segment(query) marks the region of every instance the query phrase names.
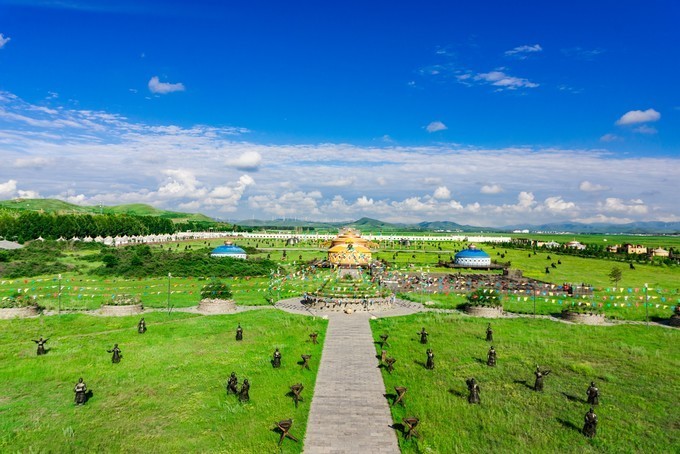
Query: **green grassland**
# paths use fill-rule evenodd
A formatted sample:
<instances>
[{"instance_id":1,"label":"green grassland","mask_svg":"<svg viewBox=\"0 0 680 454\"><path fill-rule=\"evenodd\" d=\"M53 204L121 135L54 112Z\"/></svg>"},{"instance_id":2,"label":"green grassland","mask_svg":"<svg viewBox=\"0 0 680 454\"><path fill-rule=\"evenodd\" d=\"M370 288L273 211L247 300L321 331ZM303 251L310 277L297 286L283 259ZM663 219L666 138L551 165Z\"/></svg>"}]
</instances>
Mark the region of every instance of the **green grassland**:
<instances>
[{"instance_id":1,"label":"green grassland","mask_svg":"<svg viewBox=\"0 0 680 454\"><path fill-rule=\"evenodd\" d=\"M0 299L14 295L19 290L39 299L40 304L50 309L94 309L121 293L138 295L147 307L186 307L198 304L200 288L212 277L221 278L232 287L236 303L242 305L265 305L282 298L292 297L317 290L328 276L322 273L300 275L300 264L325 258L327 246L323 241L304 241L295 246L286 246L284 240L259 240L238 238L236 243L249 249L251 258L270 259L278 264L277 277L233 277L192 275L167 277L167 270L156 277L96 276L94 271L103 265L99 248L84 248L65 244L60 254L51 254L43 260L58 264L62 268L62 291L59 299L57 273L21 278L0 278ZM533 252L490 245L481 245L495 260L508 261L526 276L546 282L547 287L542 288L536 298L536 313L553 315L571 303L594 304L611 317L642 320L648 316L667 318L680 298L680 267L638 263L631 270L627 264L607 259L586 258L546 251ZM453 273L473 273L469 270L454 270L437 266L438 260L447 260L467 244L432 241L401 248L397 242L383 242L373 256L388 261L392 273L408 275L424 272ZM420 291L416 290L404 297L422 302L435 301L440 308L454 308L462 302L462 295L442 293L435 285ZM595 289L594 297L584 300L559 300L550 295L549 285L585 283ZM195 250L209 251L223 240L195 241L151 245L151 252ZM534 297L528 294L510 294L504 299L505 309L514 312L533 313ZM608 276L614 266L622 270L622 280L615 286ZM643 292L646 283L649 289L647 295ZM554 269L549 265L559 263ZM550 274L544 273L547 266Z\"/></svg>"},{"instance_id":2,"label":"green grassland","mask_svg":"<svg viewBox=\"0 0 680 454\"><path fill-rule=\"evenodd\" d=\"M680 335L676 329L627 325L604 327L573 325L538 319L491 320L494 330L494 346L498 353L498 365L494 368L486 366L486 355L490 344L484 340L487 320L454 315L420 314L414 316L373 320L372 327L376 339L383 333L389 333L389 355L397 359L393 374L382 371L387 393L394 394L394 386L406 386L405 406L392 407L393 420L399 424L404 416L420 417L419 438L407 441L399 434L399 442L403 452L674 452L680 443L680 411L677 406L680 384L677 379L680 356L676 347ZM599 419L597 437L589 440L580 433L588 406L585 401L585 392L591 380L595 381L601 392L600 405L594 409ZM481 389L481 405L468 404L465 379L475 377ZM545 379L545 390L542 394L532 390L534 379L533 372L537 364L552 371ZM426 348L432 348L435 355L435 370L425 370ZM421 345L417 334L424 325L430 334L428 345Z\"/></svg>"},{"instance_id":3,"label":"green grassland","mask_svg":"<svg viewBox=\"0 0 680 454\"><path fill-rule=\"evenodd\" d=\"M322 319L291 315L272 310L261 310L222 316L199 316L183 313L146 313L148 332L142 336L136 333L137 317L106 318L81 315L69 315L0 321L0 452L192 452L260 453L277 451L278 433L273 431L275 420L294 418L292 434L303 441L326 324ZM251 403L240 403L234 395L226 395L225 382L233 370L241 381L249 378ZM94 396L83 407L75 407L73 388L79 377L83 377ZM290 385L299 382L304 384L303 401L297 409L288 393ZM41 335L49 338L47 355L36 357L34 339ZM269 362L275 347L280 348L283 356L281 369L273 369ZM112 364L108 352L116 342L124 355L120 364ZM302 370L298 364L301 354L312 354L311 370ZM281 452L301 452L302 445L286 439ZM244 341L236 342L233 335L238 322L244 328ZM321 344L313 346L308 337L311 331L319 331Z\"/></svg>"}]
</instances>

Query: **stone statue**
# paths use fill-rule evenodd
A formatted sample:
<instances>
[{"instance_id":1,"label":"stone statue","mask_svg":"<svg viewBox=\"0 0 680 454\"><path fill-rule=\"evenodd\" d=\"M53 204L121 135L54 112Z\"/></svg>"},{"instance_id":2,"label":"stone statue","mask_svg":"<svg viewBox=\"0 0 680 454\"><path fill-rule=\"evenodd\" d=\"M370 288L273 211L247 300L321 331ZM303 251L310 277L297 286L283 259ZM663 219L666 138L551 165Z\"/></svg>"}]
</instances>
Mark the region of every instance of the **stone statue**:
<instances>
[{"instance_id":1,"label":"stone statue","mask_svg":"<svg viewBox=\"0 0 680 454\"><path fill-rule=\"evenodd\" d=\"M137 327L139 335L140 334L144 334L147 330L146 324L144 318L141 318L141 319L139 322Z\"/></svg>"},{"instance_id":2,"label":"stone statue","mask_svg":"<svg viewBox=\"0 0 680 454\"><path fill-rule=\"evenodd\" d=\"M387 357L389 358L386 358L385 362L388 373L390 373L391 374L394 369L394 364L396 361L396 359L392 357Z\"/></svg>"},{"instance_id":3,"label":"stone statue","mask_svg":"<svg viewBox=\"0 0 680 454\"><path fill-rule=\"evenodd\" d=\"M240 325L239 323L236 332L236 339L237 341L241 341L243 338L243 330Z\"/></svg>"},{"instance_id":4,"label":"stone statue","mask_svg":"<svg viewBox=\"0 0 680 454\"><path fill-rule=\"evenodd\" d=\"M121 359L121 351L118 347L118 344L114 344L114 345L113 349L109 350L107 350L108 353L112 353L112 363L119 363Z\"/></svg>"},{"instance_id":5,"label":"stone statue","mask_svg":"<svg viewBox=\"0 0 680 454\"><path fill-rule=\"evenodd\" d=\"M83 380L83 378L79 378L79 380L74 389L75 395L75 403L78 405L83 405L86 401L86 397L87 387Z\"/></svg>"},{"instance_id":6,"label":"stone statue","mask_svg":"<svg viewBox=\"0 0 680 454\"><path fill-rule=\"evenodd\" d=\"M228 380L227 385L227 394L238 394L238 380L236 376L235 372L232 372Z\"/></svg>"},{"instance_id":7,"label":"stone statue","mask_svg":"<svg viewBox=\"0 0 680 454\"><path fill-rule=\"evenodd\" d=\"M420 343L423 344L427 344L428 340L428 334L425 329L424 326L419 334L420 336Z\"/></svg>"},{"instance_id":8,"label":"stone statue","mask_svg":"<svg viewBox=\"0 0 680 454\"><path fill-rule=\"evenodd\" d=\"M593 406L599 404L599 390L595 385L595 383L591 381L590 385L586 392L588 397L587 399L587 403Z\"/></svg>"},{"instance_id":9,"label":"stone statue","mask_svg":"<svg viewBox=\"0 0 680 454\"><path fill-rule=\"evenodd\" d=\"M412 437L417 437L418 435L416 428L419 423L419 419L415 417L410 417L404 418L402 420L406 426L404 435L405 439L409 439Z\"/></svg>"},{"instance_id":10,"label":"stone statue","mask_svg":"<svg viewBox=\"0 0 680 454\"><path fill-rule=\"evenodd\" d=\"M427 358L426 369L430 370L434 369L434 355L432 349L428 349L426 353L427 353Z\"/></svg>"},{"instance_id":11,"label":"stone statue","mask_svg":"<svg viewBox=\"0 0 680 454\"><path fill-rule=\"evenodd\" d=\"M37 340L33 340L37 345L37 354L38 356L46 354L45 345L49 338L45 339L44 340L42 336Z\"/></svg>"},{"instance_id":12,"label":"stone statue","mask_svg":"<svg viewBox=\"0 0 680 454\"><path fill-rule=\"evenodd\" d=\"M541 371L538 365L537 364L534 374L536 378L535 379L534 391L543 391L544 383L544 377L550 374L550 370L547 370Z\"/></svg>"},{"instance_id":13,"label":"stone statue","mask_svg":"<svg viewBox=\"0 0 680 454\"><path fill-rule=\"evenodd\" d=\"M299 383L292 385L290 388L291 392L293 395L295 406L297 409L299 401L302 401L303 399L300 395L304 388L304 386L300 383Z\"/></svg>"},{"instance_id":14,"label":"stone statue","mask_svg":"<svg viewBox=\"0 0 680 454\"><path fill-rule=\"evenodd\" d=\"M596 431L598 420L597 416L594 412L592 406L586 414L585 413L584 421L583 434L587 437L592 438L596 435Z\"/></svg>"},{"instance_id":15,"label":"stone statue","mask_svg":"<svg viewBox=\"0 0 680 454\"><path fill-rule=\"evenodd\" d=\"M497 356L496 352L493 346L491 346L489 352L488 351L487 364L489 366L496 366L496 362Z\"/></svg>"},{"instance_id":16,"label":"stone statue","mask_svg":"<svg viewBox=\"0 0 680 454\"><path fill-rule=\"evenodd\" d=\"M493 331L491 327L491 324L489 323L486 329L486 341L492 342L493 340Z\"/></svg>"},{"instance_id":17,"label":"stone statue","mask_svg":"<svg viewBox=\"0 0 680 454\"><path fill-rule=\"evenodd\" d=\"M248 379L244 379L241 389L239 393L239 400L242 402L248 402L249 400L249 389L250 387Z\"/></svg>"},{"instance_id":18,"label":"stone statue","mask_svg":"<svg viewBox=\"0 0 680 454\"><path fill-rule=\"evenodd\" d=\"M314 332L309 335L309 336L313 344L318 344L317 340L318 334L317 332Z\"/></svg>"},{"instance_id":19,"label":"stone statue","mask_svg":"<svg viewBox=\"0 0 680 454\"><path fill-rule=\"evenodd\" d=\"M478 384L474 378L466 379L466 383L469 391L468 402L472 404L480 404L480 394L479 396L480 390Z\"/></svg>"},{"instance_id":20,"label":"stone statue","mask_svg":"<svg viewBox=\"0 0 680 454\"><path fill-rule=\"evenodd\" d=\"M281 354L278 348L276 348L274 354L273 353L272 366L275 368L279 368L281 364Z\"/></svg>"}]
</instances>

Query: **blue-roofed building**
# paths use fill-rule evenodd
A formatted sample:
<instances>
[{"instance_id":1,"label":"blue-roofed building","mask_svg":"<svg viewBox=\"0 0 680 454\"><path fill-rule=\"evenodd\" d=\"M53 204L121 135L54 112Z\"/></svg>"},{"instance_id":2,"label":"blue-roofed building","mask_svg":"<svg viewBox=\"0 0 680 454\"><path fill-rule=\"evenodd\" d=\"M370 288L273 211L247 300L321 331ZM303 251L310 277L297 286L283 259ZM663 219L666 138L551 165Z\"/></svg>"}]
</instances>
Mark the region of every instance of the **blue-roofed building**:
<instances>
[{"instance_id":1,"label":"blue-roofed building","mask_svg":"<svg viewBox=\"0 0 680 454\"><path fill-rule=\"evenodd\" d=\"M239 259L246 259L247 255L245 251L241 248L237 246L230 242L225 242L225 244L217 247L211 251L210 256L213 257L229 257Z\"/></svg>"},{"instance_id":2,"label":"blue-roofed building","mask_svg":"<svg viewBox=\"0 0 680 454\"><path fill-rule=\"evenodd\" d=\"M474 244L470 244L467 249L465 249L455 254L454 260L454 264L467 267L489 267L491 264L491 259L489 255L482 250L477 248Z\"/></svg>"}]
</instances>

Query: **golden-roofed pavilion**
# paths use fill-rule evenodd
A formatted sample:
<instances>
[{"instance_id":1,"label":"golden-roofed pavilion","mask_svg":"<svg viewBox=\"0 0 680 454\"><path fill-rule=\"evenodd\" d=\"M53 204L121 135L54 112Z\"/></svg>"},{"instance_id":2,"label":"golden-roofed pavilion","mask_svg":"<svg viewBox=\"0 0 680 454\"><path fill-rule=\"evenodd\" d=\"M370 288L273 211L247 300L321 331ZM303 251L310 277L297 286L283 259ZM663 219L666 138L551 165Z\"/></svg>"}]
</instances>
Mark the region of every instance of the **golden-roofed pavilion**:
<instances>
[{"instance_id":1,"label":"golden-roofed pavilion","mask_svg":"<svg viewBox=\"0 0 680 454\"><path fill-rule=\"evenodd\" d=\"M337 237L332 240L328 252L328 259L332 266L351 267L368 266L372 259L372 253L371 248L377 247L377 245L361 237L358 230L350 228L345 228L340 231Z\"/></svg>"}]
</instances>

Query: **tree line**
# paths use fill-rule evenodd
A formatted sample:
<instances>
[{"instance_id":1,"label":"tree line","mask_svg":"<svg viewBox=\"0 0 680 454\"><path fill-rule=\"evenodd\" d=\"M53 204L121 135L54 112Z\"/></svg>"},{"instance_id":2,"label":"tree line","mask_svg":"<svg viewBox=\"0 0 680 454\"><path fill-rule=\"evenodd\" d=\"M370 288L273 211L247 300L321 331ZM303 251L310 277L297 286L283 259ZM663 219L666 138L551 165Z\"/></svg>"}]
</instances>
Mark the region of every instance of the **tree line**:
<instances>
[{"instance_id":1,"label":"tree line","mask_svg":"<svg viewBox=\"0 0 680 454\"><path fill-rule=\"evenodd\" d=\"M22 243L40 237L44 239L56 239L60 238L69 239L74 237L119 236L127 235L170 234L177 232L177 225L169 219L153 216L134 216L123 214L103 214L99 215L81 214L71 214L59 215L51 213L29 212L23 212L19 214L0 212L0 237L8 240L17 241Z\"/></svg>"}]
</instances>

